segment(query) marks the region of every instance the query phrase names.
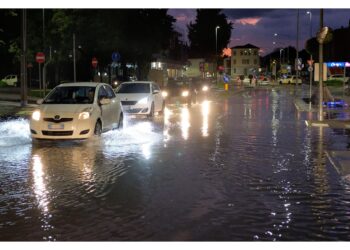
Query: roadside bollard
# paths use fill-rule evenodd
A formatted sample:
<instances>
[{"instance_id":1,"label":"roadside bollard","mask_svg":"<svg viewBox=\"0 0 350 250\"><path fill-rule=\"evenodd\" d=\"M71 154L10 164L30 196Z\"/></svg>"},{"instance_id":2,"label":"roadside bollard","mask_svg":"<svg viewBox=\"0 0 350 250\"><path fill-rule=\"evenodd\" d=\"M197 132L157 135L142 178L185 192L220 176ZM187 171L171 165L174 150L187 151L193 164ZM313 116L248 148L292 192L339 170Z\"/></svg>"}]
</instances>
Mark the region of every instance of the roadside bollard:
<instances>
[{"instance_id":1,"label":"roadside bollard","mask_svg":"<svg viewBox=\"0 0 350 250\"><path fill-rule=\"evenodd\" d=\"M225 91L228 91L228 85L227 82L224 86Z\"/></svg>"}]
</instances>

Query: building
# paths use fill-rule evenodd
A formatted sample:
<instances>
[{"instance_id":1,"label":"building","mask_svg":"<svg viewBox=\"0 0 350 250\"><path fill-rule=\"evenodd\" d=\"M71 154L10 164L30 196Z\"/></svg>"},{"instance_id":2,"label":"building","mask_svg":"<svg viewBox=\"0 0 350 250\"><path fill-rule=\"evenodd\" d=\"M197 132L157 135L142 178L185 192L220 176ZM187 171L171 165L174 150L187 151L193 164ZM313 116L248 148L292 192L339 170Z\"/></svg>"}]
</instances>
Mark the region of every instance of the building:
<instances>
[{"instance_id":1,"label":"building","mask_svg":"<svg viewBox=\"0 0 350 250\"><path fill-rule=\"evenodd\" d=\"M251 44L247 44L242 46L236 46L231 48L231 56L230 60L225 60L225 65L226 73L231 75L233 79L241 75L248 77L250 75L258 75L260 65L259 48Z\"/></svg>"}]
</instances>

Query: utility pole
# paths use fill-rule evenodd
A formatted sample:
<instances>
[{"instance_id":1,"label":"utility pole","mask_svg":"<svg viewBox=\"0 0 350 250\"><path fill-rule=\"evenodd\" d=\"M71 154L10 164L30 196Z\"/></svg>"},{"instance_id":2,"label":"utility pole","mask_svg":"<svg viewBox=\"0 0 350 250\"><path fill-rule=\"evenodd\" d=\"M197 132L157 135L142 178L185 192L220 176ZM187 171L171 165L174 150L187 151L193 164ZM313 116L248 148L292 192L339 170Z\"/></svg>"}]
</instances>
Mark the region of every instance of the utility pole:
<instances>
[{"instance_id":1,"label":"utility pole","mask_svg":"<svg viewBox=\"0 0 350 250\"><path fill-rule=\"evenodd\" d=\"M22 47L21 66L21 107L23 107L27 105L28 104L27 95L27 73L26 55L27 51L26 40L26 29L27 31L26 24L27 26L26 19L26 9L23 9L22 12L22 33L21 31L22 39Z\"/></svg>"},{"instance_id":2,"label":"utility pole","mask_svg":"<svg viewBox=\"0 0 350 250\"><path fill-rule=\"evenodd\" d=\"M319 43L319 121L323 121L323 43ZM320 31L322 30L323 26L323 9L320 9Z\"/></svg>"},{"instance_id":3,"label":"utility pole","mask_svg":"<svg viewBox=\"0 0 350 250\"><path fill-rule=\"evenodd\" d=\"M215 56L216 58L216 66L215 70L216 82L216 86L218 83L218 76L217 78L218 69L217 71L218 65L218 60L217 45L217 31L220 27L221 26L216 26L215 30L215 34L216 48Z\"/></svg>"},{"instance_id":4,"label":"utility pole","mask_svg":"<svg viewBox=\"0 0 350 250\"><path fill-rule=\"evenodd\" d=\"M311 111L312 102L311 104L312 92L312 79L313 71L309 70L310 74L309 73L310 88L309 93L310 91L309 96L309 108ZM310 41L311 43L312 35L312 12L310 11L308 11L307 14L310 15ZM311 66L311 70L313 67L313 57L310 51L310 60L309 69Z\"/></svg>"},{"instance_id":5,"label":"utility pole","mask_svg":"<svg viewBox=\"0 0 350 250\"><path fill-rule=\"evenodd\" d=\"M296 86L298 85L299 75L299 8L297 11L297 28L296 49Z\"/></svg>"},{"instance_id":6,"label":"utility pole","mask_svg":"<svg viewBox=\"0 0 350 250\"><path fill-rule=\"evenodd\" d=\"M73 68L74 78L74 82L76 82L76 61L75 46L75 33L73 33Z\"/></svg>"}]
</instances>

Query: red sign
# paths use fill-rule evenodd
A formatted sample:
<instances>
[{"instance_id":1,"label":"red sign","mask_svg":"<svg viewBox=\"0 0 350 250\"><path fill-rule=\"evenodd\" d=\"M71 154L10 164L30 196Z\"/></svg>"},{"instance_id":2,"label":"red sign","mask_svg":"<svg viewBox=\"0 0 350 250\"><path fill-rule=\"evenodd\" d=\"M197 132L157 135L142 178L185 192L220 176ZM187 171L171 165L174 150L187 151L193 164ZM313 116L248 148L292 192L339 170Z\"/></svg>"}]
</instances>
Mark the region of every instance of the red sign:
<instances>
[{"instance_id":1,"label":"red sign","mask_svg":"<svg viewBox=\"0 0 350 250\"><path fill-rule=\"evenodd\" d=\"M93 56L91 63L93 68L96 68L98 63L98 60L94 57Z\"/></svg>"},{"instance_id":2,"label":"red sign","mask_svg":"<svg viewBox=\"0 0 350 250\"><path fill-rule=\"evenodd\" d=\"M38 52L36 55L36 62L40 64L40 63L44 63L45 61L45 54L42 52Z\"/></svg>"},{"instance_id":3,"label":"red sign","mask_svg":"<svg viewBox=\"0 0 350 250\"><path fill-rule=\"evenodd\" d=\"M308 65L312 66L314 62L314 60L307 60Z\"/></svg>"}]
</instances>

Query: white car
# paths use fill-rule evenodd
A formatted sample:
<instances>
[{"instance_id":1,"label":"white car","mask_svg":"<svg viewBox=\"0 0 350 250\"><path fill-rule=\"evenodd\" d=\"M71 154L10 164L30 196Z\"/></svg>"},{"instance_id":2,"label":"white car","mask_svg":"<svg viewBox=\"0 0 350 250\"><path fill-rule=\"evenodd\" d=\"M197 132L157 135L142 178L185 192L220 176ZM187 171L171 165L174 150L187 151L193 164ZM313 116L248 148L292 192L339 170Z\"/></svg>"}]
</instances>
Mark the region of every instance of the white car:
<instances>
[{"instance_id":1,"label":"white car","mask_svg":"<svg viewBox=\"0 0 350 250\"><path fill-rule=\"evenodd\" d=\"M160 87L156 83L148 81L135 81L131 82L125 82L120 85L116 92L117 97L121 100L122 107L124 112L126 113L138 115L146 115L149 117L153 117L156 111L162 113L165 107L165 103Z\"/></svg>"},{"instance_id":2,"label":"white car","mask_svg":"<svg viewBox=\"0 0 350 250\"><path fill-rule=\"evenodd\" d=\"M95 135L100 135L101 133L114 128L122 128L123 124L123 114L120 101L116 96L112 89L108 84L100 83L67 83L61 84L54 88L44 99L38 100L39 108L33 112L30 122L30 129L32 138L43 139L85 139Z\"/></svg>"},{"instance_id":3,"label":"white car","mask_svg":"<svg viewBox=\"0 0 350 250\"><path fill-rule=\"evenodd\" d=\"M0 80L6 83L7 85L12 86L16 86L17 82L18 82L18 78L17 75L8 75L2 79Z\"/></svg>"},{"instance_id":4,"label":"white car","mask_svg":"<svg viewBox=\"0 0 350 250\"><path fill-rule=\"evenodd\" d=\"M297 83L296 76L292 75L290 75L283 78L280 78L279 81L280 84L295 84ZM301 84L302 82L300 75L298 78L298 84Z\"/></svg>"}]
</instances>

